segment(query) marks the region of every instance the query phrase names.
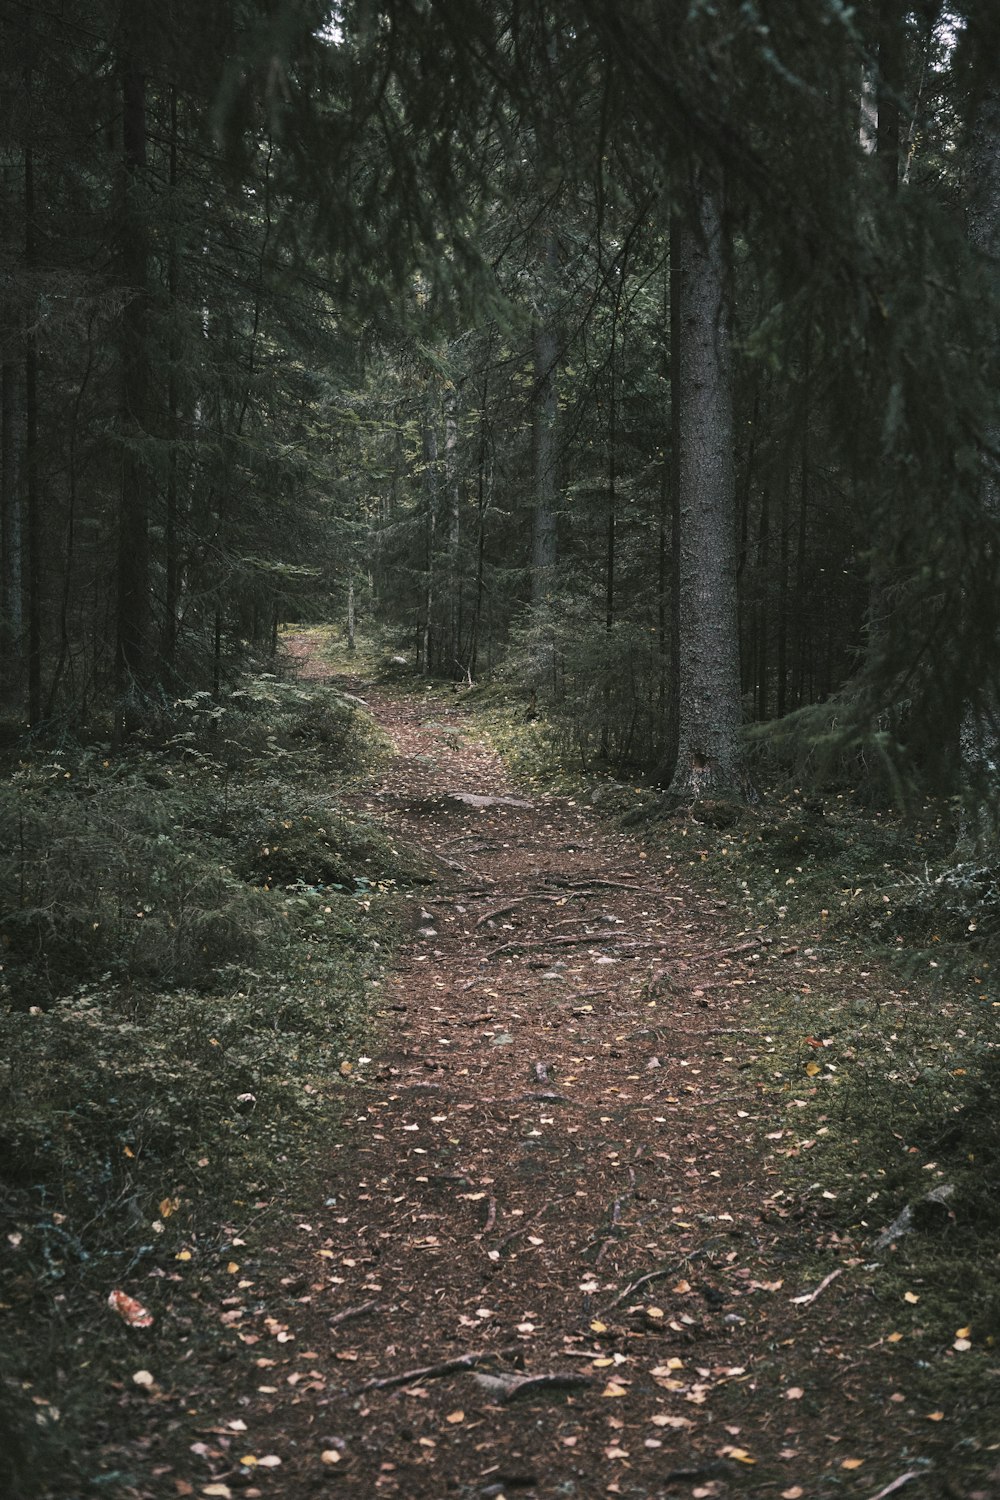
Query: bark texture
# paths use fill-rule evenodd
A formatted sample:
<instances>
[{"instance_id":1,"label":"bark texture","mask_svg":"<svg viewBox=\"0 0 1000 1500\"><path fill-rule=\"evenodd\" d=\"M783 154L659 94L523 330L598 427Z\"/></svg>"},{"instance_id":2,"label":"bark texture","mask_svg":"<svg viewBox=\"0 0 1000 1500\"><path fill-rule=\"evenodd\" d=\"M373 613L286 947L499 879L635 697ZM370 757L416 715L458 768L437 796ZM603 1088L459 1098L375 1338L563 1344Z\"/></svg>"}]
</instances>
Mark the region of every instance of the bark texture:
<instances>
[{"instance_id":1,"label":"bark texture","mask_svg":"<svg viewBox=\"0 0 1000 1500\"><path fill-rule=\"evenodd\" d=\"M996 858L1000 845L1000 703L994 671L993 682L975 703L968 706L961 725L960 738L963 784L963 813L959 844L960 855L970 859ZM969 178L973 188L968 211L968 233L975 248L980 252L994 279L1000 279L1000 84L993 82L980 101L969 145ZM1000 421L995 416L991 428L984 434L981 488L983 513L993 527L1000 518ZM1000 641L994 641L994 658L1000 657ZM1000 337L1000 329L993 328L994 338Z\"/></svg>"},{"instance_id":2,"label":"bark texture","mask_svg":"<svg viewBox=\"0 0 1000 1500\"><path fill-rule=\"evenodd\" d=\"M735 509L731 367L720 190L701 175L695 181L690 214L675 228L680 237L677 256L679 328L678 374L682 388L678 440L679 532L679 721L678 754L670 793L687 799L718 794L743 796L745 787L740 731L742 726L737 609Z\"/></svg>"}]
</instances>

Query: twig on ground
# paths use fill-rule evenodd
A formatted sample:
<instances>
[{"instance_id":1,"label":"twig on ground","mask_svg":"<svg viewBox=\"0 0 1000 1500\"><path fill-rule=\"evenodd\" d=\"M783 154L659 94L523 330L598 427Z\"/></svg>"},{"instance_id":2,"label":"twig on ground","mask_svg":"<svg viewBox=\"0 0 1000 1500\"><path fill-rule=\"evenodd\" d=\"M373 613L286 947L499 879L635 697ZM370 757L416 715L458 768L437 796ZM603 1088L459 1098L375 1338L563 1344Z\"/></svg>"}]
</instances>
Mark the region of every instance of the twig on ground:
<instances>
[{"instance_id":1,"label":"twig on ground","mask_svg":"<svg viewBox=\"0 0 1000 1500\"><path fill-rule=\"evenodd\" d=\"M375 1389L390 1389L419 1380L440 1378L455 1372L471 1369L489 1359L510 1357L519 1351L519 1346L512 1346L497 1350L474 1351L455 1358L401 1372L395 1375L372 1379L355 1388L355 1394Z\"/></svg>"},{"instance_id":2,"label":"twig on ground","mask_svg":"<svg viewBox=\"0 0 1000 1500\"><path fill-rule=\"evenodd\" d=\"M876 1493L870 1500L884 1500L910 1482L920 1477L919 1471L908 1471Z\"/></svg>"},{"instance_id":3,"label":"twig on ground","mask_svg":"<svg viewBox=\"0 0 1000 1500\"><path fill-rule=\"evenodd\" d=\"M497 1206L495 1197L490 1196L488 1203L487 1217L481 1233L484 1235L489 1233L493 1228L496 1222Z\"/></svg>"},{"instance_id":4,"label":"twig on ground","mask_svg":"<svg viewBox=\"0 0 1000 1500\"><path fill-rule=\"evenodd\" d=\"M704 1245L695 1250L671 1267L661 1270L648 1273L630 1283L609 1302L603 1305L602 1311L606 1312L622 1303L640 1288L653 1282L669 1278L680 1273L691 1261L704 1255L719 1241L717 1236Z\"/></svg>"},{"instance_id":5,"label":"twig on ground","mask_svg":"<svg viewBox=\"0 0 1000 1500\"><path fill-rule=\"evenodd\" d=\"M545 1374L521 1376L503 1374L497 1375L475 1374L476 1381L486 1393L495 1397L499 1402L506 1403L539 1390L556 1389L570 1389L593 1386L595 1377L573 1372L554 1372Z\"/></svg>"},{"instance_id":6,"label":"twig on ground","mask_svg":"<svg viewBox=\"0 0 1000 1500\"><path fill-rule=\"evenodd\" d=\"M513 951L524 951L553 948L559 946L586 944L598 947L611 943L629 942L633 947L645 947L654 946L654 941L633 940L627 933L590 933L582 935L571 935L553 936L543 940L533 941L511 941L494 950L486 957L491 961L501 955Z\"/></svg>"},{"instance_id":7,"label":"twig on ground","mask_svg":"<svg viewBox=\"0 0 1000 1500\"><path fill-rule=\"evenodd\" d=\"M790 1299L793 1305L805 1306L814 1302L825 1289L838 1277L842 1274L844 1267L838 1267L828 1274L813 1291Z\"/></svg>"},{"instance_id":8,"label":"twig on ground","mask_svg":"<svg viewBox=\"0 0 1000 1500\"><path fill-rule=\"evenodd\" d=\"M372 1299L362 1304L346 1309L328 1318L328 1326L332 1328L355 1318L359 1318L377 1310L380 1305L376 1300Z\"/></svg>"}]
</instances>

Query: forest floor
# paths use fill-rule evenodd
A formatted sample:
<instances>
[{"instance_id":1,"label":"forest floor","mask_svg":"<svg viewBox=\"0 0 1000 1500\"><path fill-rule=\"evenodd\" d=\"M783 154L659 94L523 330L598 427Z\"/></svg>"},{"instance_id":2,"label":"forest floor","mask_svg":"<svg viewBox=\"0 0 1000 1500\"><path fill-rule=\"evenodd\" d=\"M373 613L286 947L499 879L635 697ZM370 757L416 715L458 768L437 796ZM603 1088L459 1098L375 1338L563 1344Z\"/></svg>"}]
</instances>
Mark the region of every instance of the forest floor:
<instances>
[{"instance_id":1,"label":"forest floor","mask_svg":"<svg viewBox=\"0 0 1000 1500\"><path fill-rule=\"evenodd\" d=\"M233 1354L188 1394L147 1454L148 1495L260 1496L272 1500L336 1493L429 1500L457 1497L853 1496L1000 1497L1000 1453L977 1450L972 1464L957 1396L935 1401L922 1371L961 1359L961 1329L924 1329L925 1294L872 1254L872 1229L845 1228L833 1187L804 1174L799 1192L789 1186L789 1159L808 1159L797 1115L822 1135L823 1038L802 1034L799 1067L777 1102L761 1080L764 991L788 986L862 994L878 980L869 969L825 968L807 942L784 947L713 900L658 846L621 831L573 798L518 790L460 702L343 678L393 739L397 755L357 801L435 861L441 881L412 894L413 925L384 989L370 1056L345 1058L336 1087L346 1103L339 1142L308 1165L285 1209L286 1235L241 1230L223 1322ZM306 677L329 673L305 635L287 642ZM151 1387L149 1429L167 1421L170 1396Z\"/></svg>"}]
</instances>

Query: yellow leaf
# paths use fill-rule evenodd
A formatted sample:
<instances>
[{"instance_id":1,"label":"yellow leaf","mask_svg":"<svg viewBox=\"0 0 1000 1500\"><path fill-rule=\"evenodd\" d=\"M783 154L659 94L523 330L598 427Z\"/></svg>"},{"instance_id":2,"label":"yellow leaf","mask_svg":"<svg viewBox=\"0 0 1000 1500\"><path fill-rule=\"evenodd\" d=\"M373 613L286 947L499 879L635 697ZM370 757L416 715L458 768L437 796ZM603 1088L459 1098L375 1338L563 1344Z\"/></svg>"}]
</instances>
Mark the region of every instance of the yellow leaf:
<instances>
[{"instance_id":1,"label":"yellow leaf","mask_svg":"<svg viewBox=\"0 0 1000 1500\"><path fill-rule=\"evenodd\" d=\"M805 1492L800 1486L793 1486L781 1492L781 1500L801 1500Z\"/></svg>"},{"instance_id":2,"label":"yellow leaf","mask_svg":"<svg viewBox=\"0 0 1000 1500\"><path fill-rule=\"evenodd\" d=\"M175 1259L179 1261L186 1262L192 1260L192 1251L185 1249L179 1252L175 1255Z\"/></svg>"},{"instance_id":3,"label":"yellow leaf","mask_svg":"<svg viewBox=\"0 0 1000 1500\"><path fill-rule=\"evenodd\" d=\"M465 1415L464 1410L459 1409L453 1411L447 1415L445 1420L450 1424L455 1425L462 1423L465 1419Z\"/></svg>"},{"instance_id":4,"label":"yellow leaf","mask_svg":"<svg viewBox=\"0 0 1000 1500\"><path fill-rule=\"evenodd\" d=\"M900 1332L894 1332L887 1336L887 1342L892 1343L897 1343L903 1340L904 1335Z\"/></svg>"},{"instance_id":5,"label":"yellow leaf","mask_svg":"<svg viewBox=\"0 0 1000 1500\"><path fill-rule=\"evenodd\" d=\"M592 1361L592 1368L597 1369L606 1368L612 1366L616 1363L613 1357L600 1357Z\"/></svg>"},{"instance_id":6,"label":"yellow leaf","mask_svg":"<svg viewBox=\"0 0 1000 1500\"><path fill-rule=\"evenodd\" d=\"M971 1327L964 1327L956 1330L955 1337L961 1339L968 1339L971 1335Z\"/></svg>"},{"instance_id":7,"label":"yellow leaf","mask_svg":"<svg viewBox=\"0 0 1000 1500\"><path fill-rule=\"evenodd\" d=\"M815 1061L811 1060L805 1065L805 1071L808 1077L814 1077L822 1071L820 1067Z\"/></svg>"},{"instance_id":8,"label":"yellow leaf","mask_svg":"<svg viewBox=\"0 0 1000 1500\"><path fill-rule=\"evenodd\" d=\"M729 1458L733 1460L748 1465L752 1465L758 1461L745 1450L741 1448L726 1446L720 1450L721 1455Z\"/></svg>"},{"instance_id":9,"label":"yellow leaf","mask_svg":"<svg viewBox=\"0 0 1000 1500\"><path fill-rule=\"evenodd\" d=\"M692 1290L689 1282L685 1280L681 1280L671 1289L675 1294L682 1295L690 1292Z\"/></svg>"},{"instance_id":10,"label":"yellow leaf","mask_svg":"<svg viewBox=\"0 0 1000 1500\"><path fill-rule=\"evenodd\" d=\"M239 1272L240 1268L238 1263L231 1261L227 1265L227 1272L230 1274L235 1274Z\"/></svg>"},{"instance_id":11,"label":"yellow leaf","mask_svg":"<svg viewBox=\"0 0 1000 1500\"><path fill-rule=\"evenodd\" d=\"M323 1464L332 1465L341 1462L341 1454L335 1449L322 1450L320 1457Z\"/></svg>"},{"instance_id":12,"label":"yellow leaf","mask_svg":"<svg viewBox=\"0 0 1000 1500\"><path fill-rule=\"evenodd\" d=\"M165 1197L159 1204L159 1216L164 1219L169 1217L180 1208L180 1202L179 1198L175 1198Z\"/></svg>"},{"instance_id":13,"label":"yellow leaf","mask_svg":"<svg viewBox=\"0 0 1000 1500\"><path fill-rule=\"evenodd\" d=\"M937 1422L944 1420L944 1413L941 1411L936 1411L927 1415L927 1420Z\"/></svg>"},{"instance_id":14,"label":"yellow leaf","mask_svg":"<svg viewBox=\"0 0 1000 1500\"><path fill-rule=\"evenodd\" d=\"M646 1316L651 1319L655 1320L664 1318L664 1310L656 1306L650 1306L645 1309Z\"/></svg>"},{"instance_id":15,"label":"yellow leaf","mask_svg":"<svg viewBox=\"0 0 1000 1500\"><path fill-rule=\"evenodd\" d=\"M626 1396L627 1392L623 1386L614 1381L609 1380L601 1395L606 1398L613 1398Z\"/></svg>"},{"instance_id":16,"label":"yellow leaf","mask_svg":"<svg viewBox=\"0 0 1000 1500\"><path fill-rule=\"evenodd\" d=\"M123 1149L123 1153L126 1157L130 1159L134 1159L135 1153L130 1147L126 1146Z\"/></svg>"},{"instance_id":17,"label":"yellow leaf","mask_svg":"<svg viewBox=\"0 0 1000 1500\"><path fill-rule=\"evenodd\" d=\"M848 1470L853 1470L862 1466L864 1460L859 1458L847 1458L841 1462L841 1468Z\"/></svg>"},{"instance_id":18,"label":"yellow leaf","mask_svg":"<svg viewBox=\"0 0 1000 1500\"><path fill-rule=\"evenodd\" d=\"M245 1455L239 1459L239 1462L246 1467L252 1467L258 1464L257 1458L253 1455Z\"/></svg>"},{"instance_id":19,"label":"yellow leaf","mask_svg":"<svg viewBox=\"0 0 1000 1500\"><path fill-rule=\"evenodd\" d=\"M919 1295L909 1291L903 1294L903 1300L912 1305L914 1305L918 1303L920 1299Z\"/></svg>"},{"instance_id":20,"label":"yellow leaf","mask_svg":"<svg viewBox=\"0 0 1000 1500\"><path fill-rule=\"evenodd\" d=\"M353 1071L353 1066L350 1062L345 1060L340 1063L339 1071L344 1076L350 1075Z\"/></svg>"},{"instance_id":21,"label":"yellow leaf","mask_svg":"<svg viewBox=\"0 0 1000 1500\"><path fill-rule=\"evenodd\" d=\"M604 1322L597 1320L591 1322L590 1327L591 1331L599 1334L608 1331L608 1326Z\"/></svg>"}]
</instances>

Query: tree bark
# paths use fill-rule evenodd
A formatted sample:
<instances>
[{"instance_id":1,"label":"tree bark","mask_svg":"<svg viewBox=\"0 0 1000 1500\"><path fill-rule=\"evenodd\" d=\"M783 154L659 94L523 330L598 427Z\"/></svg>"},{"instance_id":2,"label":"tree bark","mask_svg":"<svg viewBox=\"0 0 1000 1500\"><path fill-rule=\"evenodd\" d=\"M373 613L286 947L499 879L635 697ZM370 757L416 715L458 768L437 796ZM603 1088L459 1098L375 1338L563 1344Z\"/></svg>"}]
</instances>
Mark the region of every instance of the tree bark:
<instances>
[{"instance_id":1,"label":"tree bark","mask_svg":"<svg viewBox=\"0 0 1000 1500\"><path fill-rule=\"evenodd\" d=\"M680 602L678 758L669 793L687 799L717 794L742 797L746 790L741 734L742 718L736 578L735 498L730 344L720 187L700 171L696 172L689 215L678 225L679 370L682 406L679 432Z\"/></svg>"},{"instance_id":2,"label":"tree bark","mask_svg":"<svg viewBox=\"0 0 1000 1500\"><path fill-rule=\"evenodd\" d=\"M33 728L39 724L42 714L41 669L41 598L42 576L41 551L41 500L39 474L38 409L38 353L36 325L37 303L33 297L26 319L24 348L25 418L25 497L27 630L28 722ZM37 262L36 202L33 148L28 144L24 152L25 260L30 275ZM29 100L31 95L30 72L28 82Z\"/></svg>"},{"instance_id":3,"label":"tree bark","mask_svg":"<svg viewBox=\"0 0 1000 1500\"><path fill-rule=\"evenodd\" d=\"M120 64L123 127L122 190L120 237L121 270L126 300L121 324L120 411L123 441L118 525L115 690L117 705L116 740L120 741L129 726L129 705L148 688L148 638L151 612L149 545L150 473L140 450L147 429L149 390L147 309L148 293L148 245L141 194L146 162L146 123L145 80L137 53L138 37L126 28Z\"/></svg>"},{"instance_id":4,"label":"tree bark","mask_svg":"<svg viewBox=\"0 0 1000 1500\"><path fill-rule=\"evenodd\" d=\"M958 852L966 860L995 859L1000 848L1000 798L997 787L1000 770L1000 702L995 681L985 685L978 702L967 705L960 731L963 803ZM974 186L968 210L968 233L974 247L979 251L996 282L1000 277L1000 84L992 82L980 101L972 131L969 150L969 181ZM1000 421L995 420L983 436L981 490L982 509L992 531L1000 520ZM1000 656L1000 641L994 641L994 657ZM993 337L1000 337L1000 329L993 329Z\"/></svg>"}]
</instances>

